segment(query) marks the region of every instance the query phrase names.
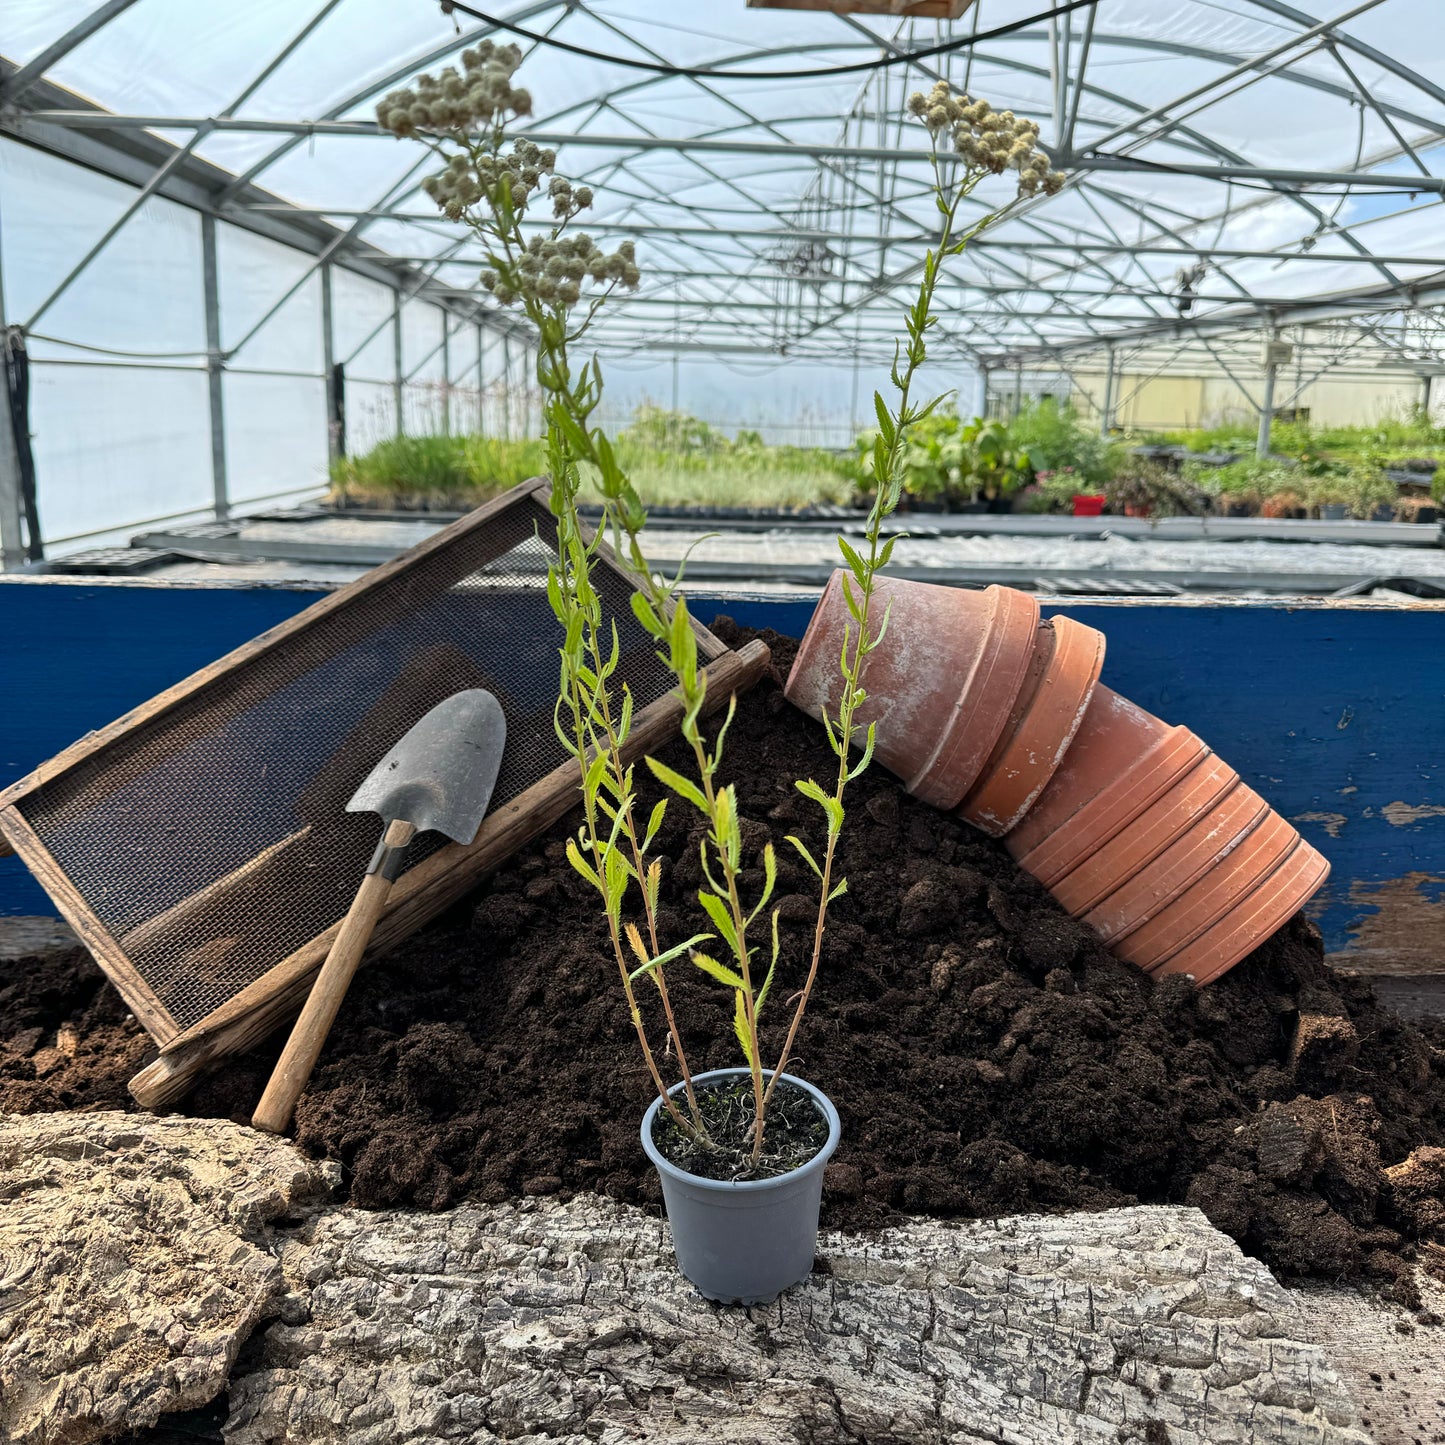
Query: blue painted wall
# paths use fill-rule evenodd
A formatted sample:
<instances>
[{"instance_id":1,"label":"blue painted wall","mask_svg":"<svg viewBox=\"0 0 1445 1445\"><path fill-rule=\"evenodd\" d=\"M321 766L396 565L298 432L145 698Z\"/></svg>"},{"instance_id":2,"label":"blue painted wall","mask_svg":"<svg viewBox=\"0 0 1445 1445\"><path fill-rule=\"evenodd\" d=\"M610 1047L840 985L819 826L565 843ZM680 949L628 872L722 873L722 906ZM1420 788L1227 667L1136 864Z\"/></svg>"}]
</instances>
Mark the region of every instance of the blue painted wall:
<instances>
[{"instance_id":1,"label":"blue painted wall","mask_svg":"<svg viewBox=\"0 0 1445 1445\"><path fill-rule=\"evenodd\" d=\"M1316 909L1331 949L1346 949L1378 886L1415 873L1422 898L1441 900L1445 890L1445 609L1226 603L1209 606L1133 603L1053 607L1106 632L1110 643L1103 681L1171 722L1184 723L1206 739L1333 861L1334 874ZM285 589L19 583L0 583L0 668L6 704L0 710L0 786L6 785L57 751L317 599L318 592ZM691 604L701 618L725 610L741 622L798 635L811 615L813 599L699 598ZM0 915L54 911L17 859L0 859Z\"/></svg>"}]
</instances>

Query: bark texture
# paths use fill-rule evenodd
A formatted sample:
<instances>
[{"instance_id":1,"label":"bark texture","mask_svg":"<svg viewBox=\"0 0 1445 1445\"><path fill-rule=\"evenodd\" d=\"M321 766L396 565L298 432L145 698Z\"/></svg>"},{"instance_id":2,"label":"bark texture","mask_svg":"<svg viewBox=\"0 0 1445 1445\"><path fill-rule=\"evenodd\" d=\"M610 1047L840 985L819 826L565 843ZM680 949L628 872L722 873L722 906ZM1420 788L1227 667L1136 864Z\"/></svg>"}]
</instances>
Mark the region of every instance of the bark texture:
<instances>
[{"instance_id":1,"label":"bark texture","mask_svg":"<svg viewBox=\"0 0 1445 1445\"><path fill-rule=\"evenodd\" d=\"M635 1209L590 1195L421 1214L324 1206L329 1176L286 1143L228 1123L106 1114L10 1117L0 1129L0 1438L31 1445L98 1440L214 1398L248 1333L267 1320L230 1382L230 1445L439 1445L443 1442L649 1442L653 1445L795 1441L808 1445L1104 1441L1314 1444L1364 1441L1347 1388L1306 1334L1296 1301L1192 1208L1155 1208L957 1224L924 1220L875 1236L825 1236L814 1277L771 1307L744 1311L708 1305L676 1273L664 1224Z\"/></svg>"},{"instance_id":2,"label":"bark texture","mask_svg":"<svg viewBox=\"0 0 1445 1445\"><path fill-rule=\"evenodd\" d=\"M469 1441L649 1442L653 1445L795 1441L818 1445L948 1442L1329 1442L1364 1442L1348 1392L1317 1348L1305 1341L1291 1296L1191 1208L1151 1208L955 1225L928 1220L875 1237L825 1236L821 1271L772 1307L741 1311L708 1305L676 1274L663 1225L628 1207L585 1197L426 1214L326 1212L286 1245L280 1256L292 1300L309 1300L308 1315L267 1329L255 1371L232 1383L231 1445Z\"/></svg>"},{"instance_id":3,"label":"bark texture","mask_svg":"<svg viewBox=\"0 0 1445 1445\"><path fill-rule=\"evenodd\" d=\"M205 1404L221 1391L239 1348L258 1320L272 1312L284 1286L279 1266L266 1247L264 1225L298 1203L327 1193L323 1171L287 1143L226 1123L105 1113L0 1118L0 1439L31 1445L58 1441L76 1445L153 1423L163 1413Z\"/></svg>"}]
</instances>

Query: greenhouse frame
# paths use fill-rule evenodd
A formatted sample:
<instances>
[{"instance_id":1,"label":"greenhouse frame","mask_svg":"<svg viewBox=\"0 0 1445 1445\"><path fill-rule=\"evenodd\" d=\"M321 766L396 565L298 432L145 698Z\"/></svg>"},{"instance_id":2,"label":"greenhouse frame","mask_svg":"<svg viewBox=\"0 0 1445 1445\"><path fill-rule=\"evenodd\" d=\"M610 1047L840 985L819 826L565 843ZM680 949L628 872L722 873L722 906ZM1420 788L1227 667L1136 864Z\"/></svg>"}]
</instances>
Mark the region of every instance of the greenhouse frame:
<instances>
[{"instance_id":1,"label":"greenhouse frame","mask_svg":"<svg viewBox=\"0 0 1445 1445\"><path fill-rule=\"evenodd\" d=\"M470 234L447 223L419 190L431 155L379 131L373 111L381 95L486 37L517 42L537 107L526 133L559 151L559 170L597 191L592 230L606 243L635 239L646 283L606 311L595 337L604 357L694 356L884 367L934 223L925 136L906 115L905 96L941 77L1033 119L1069 183L975 240L942 291L937 350L976 409L1063 387L1106 428L1153 377L1208 376L1267 427L1313 384L1388 386L1428 407L1444 365L1445 243L1434 217L1445 193L1445 34L1402 0L1364 0L1326 16L1277 0L1080 0L1050 7L1019 0L980 0L951 21L719 4L660 13L624 0L535 0L484 7L362 0L193 6L181 0L13 0L0 24L0 275L13 426L0 428L0 533L7 565L159 519L218 517L317 491L330 457L393 432L468 429L518 436L536 428L532 337L480 289Z\"/></svg>"}]
</instances>

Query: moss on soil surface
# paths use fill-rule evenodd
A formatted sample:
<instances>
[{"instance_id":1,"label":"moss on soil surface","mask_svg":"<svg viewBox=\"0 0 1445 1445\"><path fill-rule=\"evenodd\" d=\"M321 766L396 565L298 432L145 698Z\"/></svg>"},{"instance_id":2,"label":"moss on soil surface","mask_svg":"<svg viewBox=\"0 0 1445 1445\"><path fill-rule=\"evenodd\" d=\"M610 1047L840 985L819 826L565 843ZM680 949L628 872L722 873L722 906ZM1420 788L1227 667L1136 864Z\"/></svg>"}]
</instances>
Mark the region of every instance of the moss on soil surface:
<instances>
[{"instance_id":1,"label":"moss on soil surface","mask_svg":"<svg viewBox=\"0 0 1445 1445\"><path fill-rule=\"evenodd\" d=\"M823 1223L848 1229L880 1226L907 1212L959 1217L1175 1201L1199 1205L1214 1223L1282 1273L1373 1277L1408 1299L1407 1260L1437 1266L1445 1153L1389 1174L1418 1147L1445 1145L1445 1057L1424 1034L1378 1007L1367 984L1327 969L1316 930L1300 917L1219 982L1200 992L1178 978L1157 983L1115 959L988 838L910 798L877 768L855 785L842 854L850 891L834 908L820 984L793 1068L829 1093L842 1115L843 1141L828 1171ZM564 825L523 851L472 898L357 979L298 1112L297 1136L306 1149L342 1160L357 1204L442 1209L459 1200L589 1190L655 1206L661 1195L636 1133L650 1096L593 898L562 857ZM124 1082L151 1053L146 1038L82 953L11 965L0 979L0 1109L24 1111L130 1105ZM780 686L795 644L769 634L775 673L739 702L724 769L738 787L755 889L762 841L793 831L816 847L818 812L792 790L794 777L829 777L833 760L820 730L785 703ZM670 971L694 1069L736 1065L730 994L683 964ZM814 911L808 874L787 849L779 858L783 948L767 1046L773 1053L786 1022L785 1001L804 973ZM660 836L666 936L695 932L696 833L675 806ZM189 1112L247 1119L275 1058L276 1047L236 1060L186 1101Z\"/></svg>"}]
</instances>

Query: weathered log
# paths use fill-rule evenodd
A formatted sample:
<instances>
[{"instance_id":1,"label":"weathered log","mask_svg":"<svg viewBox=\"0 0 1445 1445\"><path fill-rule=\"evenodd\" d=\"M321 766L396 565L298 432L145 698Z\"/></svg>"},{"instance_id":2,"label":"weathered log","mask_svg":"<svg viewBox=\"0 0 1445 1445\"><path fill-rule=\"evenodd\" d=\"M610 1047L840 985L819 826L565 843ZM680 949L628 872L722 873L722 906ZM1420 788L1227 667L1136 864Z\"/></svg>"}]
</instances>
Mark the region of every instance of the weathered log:
<instances>
[{"instance_id":1,"label":"weathered log","mask_svg":"<svg viewBox=\"0 0 1445 1445\"><path fill-rule=\"evenodd\" d=\"M98 1440L216 1396L248 1330L270 1319L229 1386L229 1445L426 1445L526 1441L728 1445L788 1439L819 1445L955 1442L1256 1442L1365 1445L1348 1390L1304 1330L1295 1299L1192 1208L1172 1207L968 1223L916 1221L877 1236L824 1236L815 1275L772 1306L745 1311L707 1304L677 1275L664 1222L595 1196L460 1208L444 1214L373 1213L321 1203L327 1174L285 1142L229 1123L107 1114L6 1118L0 1132L0 1437L35 1445Z\"/></svg>"},{"instance_id":2,"label":"weathered log","mask_svg":"<svg viewBox=\"0 0 1445 1445\"><path fill-rule=\"evenodd\" d=\"M664 1224L606 1199L582 1197L427 1214L328 1212L280 1254L292 1297L310 1290L310 1318L266 1330L258 1370L232 1382L229 1445L525 1440L690 1442L803 1441L823 1445L980 1441L1286 1442L1363 1442L1346 1388L1302 1333L1291 1296L1191 1208L1154 1208L965 1224L919 1221L877 1237L825 1236L820 1271L773 1306L744 1312L709 1305L676 1274Z\"/></svg>"},{"instance_id":3,"label":"weathered log","mask_svg":"<svg viewBox=\"0 0 1445 1445\"><path fill-rule=\"evenodd\" d=\"M242 1343L260 1318L275 1314L285 1282L265 1243L263 1225L303 1200L327 1193L326 1173L286 1142L228 1124L105 1113L6 1117L0 1124L0 1437L20 1445L79 1445L153 1423L163 1413L202 1405L219 1394Z\"/></svg>"}]
</instances>

